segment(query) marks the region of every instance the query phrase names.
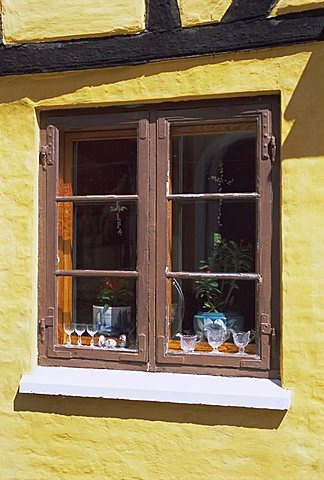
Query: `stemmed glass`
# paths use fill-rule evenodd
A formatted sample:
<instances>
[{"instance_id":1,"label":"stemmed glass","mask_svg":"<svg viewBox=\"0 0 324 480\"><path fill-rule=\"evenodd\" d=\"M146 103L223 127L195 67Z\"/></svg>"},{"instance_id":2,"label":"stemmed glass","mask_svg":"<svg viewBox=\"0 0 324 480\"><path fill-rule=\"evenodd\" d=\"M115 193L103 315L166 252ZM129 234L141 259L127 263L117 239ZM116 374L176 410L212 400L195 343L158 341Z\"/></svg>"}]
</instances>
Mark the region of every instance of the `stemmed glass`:
<instances>
[{"instance_id":1,"label":"stemmed glass","mask_svg":"<svg viewBox=\"0 0 324 480\"><path fill-rule=\"evenodd\" d=\"M256 334L252 331L242 332L236 332L232 329L233 339L235 344L238 348L238 350L237 354L242 355L247 355L247 353L245 353L245 348L248 344L248 343L254 339L255 335Z\"/></svg>"},{"instance_id":2,"label":"stemmed glass","mask_svg":"<svg viewBox=\"0 0 324 480\"><path fill-rule=\"evenodd\" d=\"M229 332L225 327L225 329L218 325L214 324L205 327L204 330L206 333L208 343L212 348L213 349L212 353L215 354L222 354L220 355L224 354L218 350L218 347L222 345L227 339L229 336Z\"/></svg>"},{"instance_id":3,"label":"stemmed glass","mask_svg":"<svg viewBox=\"0 0 324 480\"><path fill-rule=\"evenodd\" d=\"M74 332L75 328L75 323L71 323L69 324L65 324L63 325L64 331L68 336L68 339L66 343L66 347L72 347L71 338L71 334Z\"/></svg>"},{"instance_id":4,"label":"stemmed glass","mask_svg":"<svg viewBox=\"0 0 324 480\"><path fill-rule=\"evenodd\" d=\"M94 348L94 336L98 331L98 329L96 325L92 324L88 325L87 324L86 330L87 328L87 332L91 337L90 347L93 348Z\"/></svg>"},{"instance_id":5,"label":"stemmed glass","mask_svg":"<svg viewBox=\"0 0 324 480\"><path fill-rule=\"evenodd\" d=\"M75 326L75 332L77 333L78 337L78 344L77 342L78 347L82 346L82 342L81 338L82 334L86 331L86 324L78 323Z\"/></svg>"}]
</instances>

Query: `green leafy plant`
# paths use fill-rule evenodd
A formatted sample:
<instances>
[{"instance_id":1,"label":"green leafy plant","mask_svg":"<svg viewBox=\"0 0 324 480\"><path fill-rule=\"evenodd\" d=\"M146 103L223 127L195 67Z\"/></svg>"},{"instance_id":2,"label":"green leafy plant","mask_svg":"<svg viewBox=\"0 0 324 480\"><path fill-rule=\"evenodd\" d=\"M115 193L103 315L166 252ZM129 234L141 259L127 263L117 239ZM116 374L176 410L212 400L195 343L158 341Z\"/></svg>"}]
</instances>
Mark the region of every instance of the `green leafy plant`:
<instances>
[{"instance_id":1,"label":"green leafy plant","mask_svg":"<svg viewBox=\"0 0 324 480\"><path fill-rule=\"evenodd\" d=\"M214 233L214 238L212 255L208 258L208 262L204 260L200 261L200 270L206 273L242 273L251 271L252 265L252 244L244 245L242 240L239 244L232 240L228 241L222 239L220 233ZM205 279L200 279L196 281L196 288L195 297L203 301L203 310L215 313L227 311L235 308L235 293L239 288L237 280L223 279L219 280L209 278Z\"/></svg>"},{"instance_id":2,"label":"green leafy plant","mask_svg":"<svg viewBox=\"0 0 324 480\"><path fill-rule=\"evenodd\" d=\"M110 307L115 307L128 306L131 298L132 297L132 293L129 288L129 283L126 279L112 278L106 278L102 287L97 296L100 305L104 306L104 312Z\"/></svg>"}]
</instances>

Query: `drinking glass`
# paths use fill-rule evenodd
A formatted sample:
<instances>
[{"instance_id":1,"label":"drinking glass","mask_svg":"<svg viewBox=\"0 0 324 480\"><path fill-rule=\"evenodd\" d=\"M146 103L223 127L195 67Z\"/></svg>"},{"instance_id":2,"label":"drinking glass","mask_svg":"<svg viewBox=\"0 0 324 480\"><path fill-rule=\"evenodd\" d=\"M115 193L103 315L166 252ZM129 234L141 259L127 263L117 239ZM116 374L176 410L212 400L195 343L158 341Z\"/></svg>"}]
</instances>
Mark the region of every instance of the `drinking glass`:
<instances>
[{"instance_id":1,"label":"drinking glass","mask_svg":"<svg viewBox=\"0 0 324 480\"><path fill-rule=\"evenodd\" d=\"M247 355L245 352L245 348L248 344L248 343L254 339L255 334L253 331L241 332L236 332L232 329L233 339L235 344L238 348L238 350L237 354L242 355Z\"/></svg>"},{"instance_id":2,"label":"drinking glass","mask_svg":"<svg viewBox=\"0 0 324 480\"><path fill-rule=\"evenodd\" d=\"M66 343L66 347L72 347L71 338L71 334L74 332L75 328L75 323L72 323L68 324L64 324L63 326L64 332L68 335L68 339Z\"/></svg>"},{"instance_id":3,"label":"drinking glass","mask_svg":"<svg viewBox=\"0 0 324 480\"><path fill-rule=\"evenodd\" d=\"M87 328L87 332L91 337L90 347L93 348L94 348L94 336L98 331L98 329L96 325L90 324L91 325L87 325L86 330Z\"/></svg>"},{"instance_id":4,"label":"drinking glass","mask_svg":"<svg viewBox=\"0 0 324 480\"><path fill-rule=\"evenodd\" d=\"M78 337L78 344L77 344L79 347L83 345L82 344L81 338L82 334L86 331L86 324L77 323L75 326L75 332L77 333Z\"/></svg>"}]
</instances>

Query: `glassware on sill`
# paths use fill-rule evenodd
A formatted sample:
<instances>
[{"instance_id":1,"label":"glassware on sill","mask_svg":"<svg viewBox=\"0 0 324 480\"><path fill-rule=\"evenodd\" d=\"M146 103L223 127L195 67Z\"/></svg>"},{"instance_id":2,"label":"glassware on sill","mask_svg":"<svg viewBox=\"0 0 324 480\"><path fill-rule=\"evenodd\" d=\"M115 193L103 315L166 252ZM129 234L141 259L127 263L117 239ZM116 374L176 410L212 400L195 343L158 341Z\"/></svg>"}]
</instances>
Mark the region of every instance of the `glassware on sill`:
<instances>
[{"instance_id":1,"label":"glassware on sill","mask_svg":"<svg viewBox=\"0 0 324 480\"><path fill-rule=\"evenodd\" d=\"M222 345L227 339L228 338L230 333L227 329L220 325L214 324L210 324L205 327L204 330L206 333L208 343L212 348L213 349L212 353L215 354L222 354L220 355L224 354L218 350L218 347Z\"/></svg>"},{"instance_id":2,"label":"glassware on sill","mask_svg":"<svg viewBox=\"0 0 324 480\"><path fill-rule=\"evenodd\" d=\"M77 342L78 347L81 347L82 345L82 341L81 337L82 335L86 330L86 324L78 323L76 323L75 326L75 332L78 336L78 344Z\"/></svg>"},{"instance_id":3,"label":"glassware on sill","mask_svg":"<svg viewBox=\"0 0 324 480\"><path fill-rule=\"evenodd\" d=\"M106 346L108 348L116 348L117 344L117 341L115 339L109 338L104 342L104 346Z\"/></svg>"},{"instance_id":4,"label":"glassware on sill","mask_svg":"<svg viewBox=\"0 0 324 480\"><path fill-rule=\"evenodd\" d=\"M98 329L96 325L90 324L91 325L87 325L86 329L88 334L91 336L90 347L90 348L94 348L94 337L95 335L98 331Z\"/></svg>"},{"instance_id":5,"label":"glassware on sill","mask_svg":"<svg viewBox=\"0 0 324 480\"><path fill-rule=\"evenodd\" d=\"M236 332L235 330L231 330L233 337L234 342L237 347L238 347L238 351L237 354L242 355L248 355L245 351L245 347L254 339L255 335L256 334L252 331L242 332Z\"/></svg>"},{"instance_id":6,"label":"glassware on sill","mask_svg":"<svg viewBox=\"0 0 324 480\"><path fill-rule=\"evenodd\" d=\"M68 324L64 324L63 328L65 333L68 335L68 339L66 343L66 347L72 347L71 336L75 329L75 323L72 323Z\"/></svg>"},{"instance_id":7,"label":"glassware on sill","mask_svg":"<svg viewBox=\"0 0 324 480\"><path fill-rule=\"evenodd\" d=\"M125 348L127 343L127 338L125 334L121 334L118 339L118 346L121 348Z\"/></svg>"},{"instance_id":8,"label":"glassware on sill","mask_svg":"<svg viewBox=\"0 0 324 480\"><path fill-rule=\"evenodd\" d=\"M175 336L180 338L180 346L182 350L186 353L189 353L194 351L196 347L197 343L198 343L202 340L196 335L186 335L179 333L178 332Z\"/></svg>"}]
</instances>

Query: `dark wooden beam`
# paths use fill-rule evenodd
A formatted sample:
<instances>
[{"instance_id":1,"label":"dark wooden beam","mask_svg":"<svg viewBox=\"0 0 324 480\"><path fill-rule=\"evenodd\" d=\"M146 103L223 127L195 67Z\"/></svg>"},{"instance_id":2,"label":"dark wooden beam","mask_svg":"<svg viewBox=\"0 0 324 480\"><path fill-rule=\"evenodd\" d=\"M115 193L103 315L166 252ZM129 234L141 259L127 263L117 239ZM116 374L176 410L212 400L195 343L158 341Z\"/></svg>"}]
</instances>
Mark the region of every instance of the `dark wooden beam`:
<instances>
[{"instance_id":1,"label":"dark wooden beam","mask_svg":"<svg viewBox=\"0 0 324 480\"><path fill-rule=\"evenodd\" d=\"M121 36L68 41L4 45L0 46L0 75L9 75L44 72L49 72L139 64L154 61L215 54L272 47L323 40L324 24L324 9L292 15L287 15L274 18L259 18L249 21L237 21L233 23L220 23L213 25L194 27L162 32L145 32L139 35Z\"/></svg>"},{"instance_id":2,"label":"dark wooden beam","mask_svg":"<svg viewBox=\"0 0 324 480\"><path fill-rule=\"evenodd\" d=\"M177 0L146 0L146 19L147 17L146 26L147 30L153 32L161 32L181 28L181 22L179 9Z\"/></svg>"},{"instance_id":3,"label":"dark wooden beam","mask_svg":"<svg viewBox=\"0 0 324 480\"><path fill-rule=\"evenodd\" d=\"M248 19L267 17L277 2L278 4L278 0L259 0L255 1L243 0L232 0L232 3L228 9L222 20L224 22L231 22L239 20Z\"/></svg>"},{"instance_id":4,"label":"dark wooden beam","mask_svg":"<svg viewBox=\"0 0 324 480\"><path fill-rule=\"evenodd\" d=\"M3 43L3 39L2 24L2 17L0 13L0 47Z\"/></svg>"}]
</instances>

